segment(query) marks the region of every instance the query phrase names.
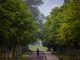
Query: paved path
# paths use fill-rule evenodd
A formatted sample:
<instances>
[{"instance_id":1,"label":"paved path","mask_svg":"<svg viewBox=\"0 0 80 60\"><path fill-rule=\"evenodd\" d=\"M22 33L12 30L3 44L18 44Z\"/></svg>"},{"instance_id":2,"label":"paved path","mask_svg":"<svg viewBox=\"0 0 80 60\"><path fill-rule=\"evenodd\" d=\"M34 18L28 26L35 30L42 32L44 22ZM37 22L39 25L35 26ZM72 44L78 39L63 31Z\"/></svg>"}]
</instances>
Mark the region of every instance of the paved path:
<instances>
[{"instance_id":1,"label":"paved path","mask_svg":"<svg viewBox=\"0 0 80 60\"><path fill-rule=\"evenodd\" d=\"M44 60L44 54L42 53L40 53L38 57L35 51L34 53L31 53L33 54L28 57L28 60Z\"/></svg>"},{"instance_id":2,"label":"paved path","mask_svg":"<svg viewBox=\"0 0 80 60\"><path fill-rule=\"evenodd\" d=\"M50 52L45 52L44 54L42 53L41 52L39 56L37 56L35 52L30 56L29 55L29 60L59 60L59 58L55 55L54 55Z\"/></svg>"},{"instance_id":3,"label":"paved path","mask_svg":"<svg viewBox=\"0 0 80 60\"><path fill-rule=\"evenodd\" d=\"M46 60L59 60L59 58L55 55L54 55L50 52L45 52Z\"/></svg>"}]
</instances>

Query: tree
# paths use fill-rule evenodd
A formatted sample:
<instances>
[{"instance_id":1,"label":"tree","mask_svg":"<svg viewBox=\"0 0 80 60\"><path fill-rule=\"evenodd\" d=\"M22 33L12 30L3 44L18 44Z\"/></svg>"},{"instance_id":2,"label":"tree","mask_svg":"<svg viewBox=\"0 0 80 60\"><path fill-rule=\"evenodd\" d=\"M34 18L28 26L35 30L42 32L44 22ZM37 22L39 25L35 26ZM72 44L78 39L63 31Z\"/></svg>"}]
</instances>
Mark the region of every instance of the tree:
<instances>
[{"instance_id":1,"label":"tree","mask_svg":"<svg viewBox=\"0 0 80 60\"><path fill-rule=\"evenodd\" d=\"M52 45L52 46L50 47L55 46L51 44L56 44L60 46L64 46L62 47L66 46L72 48L72 47L77 48L79 48L80 44L79 46L80 41L78 40L80 40L79 35L80 35L79 32L80 32L79 27L80 27L79 18L80 14L78 13L80 13L79 9L80 11L79 4L80 6L80 1L78 0L75 1L73 0L68 3L64 5L57 9L58 8L53 9L50 15L50 16L47 17L47 20L45 24L44 25L44 41L47 42L46 45L48 42L49 45L47 46Z\"/></svg>"},{"instance_id":2,"label":"tree","mask_svg":"<svg viewBox=\"0 0 80 60\"><path fill-rule=\"evenodd\" d=\"M37 25L33 18L31 13L29 11L27 6L20 0L1 0L0 3L0 48L4 49L5 51L5 48L12 50L13 47L13 52L15 52L16 48L15 47L19 45L21 46L25 46L33 41L35 41L35 36L37 29Z\"/></svg>"},{"instance_id":3,"label":"tree","mask_svg":"<svg viewBox=\"0 0 80 60\"><path fill-rule=\"evenodd\" d=\"M56 32L59 27L59 17L56 15L60 15L59 12L60 11L58 7L57 7L54 9L53 10L51 13L51 15L46 18L47 20L45 24L44 25L44 30L43 28L44 36L44 40L43 40L49 48L50 50L50 48L55 49L53 48L57 45L56 40Z\"/></svg>"}]
</instances>

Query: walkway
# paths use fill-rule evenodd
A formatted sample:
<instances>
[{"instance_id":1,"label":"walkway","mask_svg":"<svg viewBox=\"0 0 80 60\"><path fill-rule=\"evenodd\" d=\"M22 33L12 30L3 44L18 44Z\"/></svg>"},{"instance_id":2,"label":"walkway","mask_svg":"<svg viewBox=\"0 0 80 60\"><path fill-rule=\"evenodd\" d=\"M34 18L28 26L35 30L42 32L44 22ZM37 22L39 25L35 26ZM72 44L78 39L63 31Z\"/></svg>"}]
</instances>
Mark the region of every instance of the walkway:
<instances>
[{"instance_id":1,"label":"walkway","mask_svg":"<svg viewBox=\"0 0 80 60\"><path fill-rule=\"evenodd\" d=\"M40 55L38 57L35 51L34 53L31 53L33 54L29 56L28 60L44 60L44 54L40 52Z\"/></svg>"},{"instance_id":2,"label":"walkway","mask_svg":"<svg viewBox=\"0 0 80 60\"><path fill-rule=\"evenodd\" d=\"M37 56L36 52L31 53L33 54L26 56L28 55L25 55L26 59L23 60L59 60L59 58L51 53L52 52L49 52L41 53L41 51L39 56Z\"/></svg>"},{"instance_id":3,"label":"walkway","mask_svg":"<svg viewBox=\"0 0 80 60\"><path fill-rule=\"evenodd\" d=\"M59 58L55 55L54 55L50 52L45 52L46 60L59 60Z\"/></svg>"},{"instance_id":4,"label":"walkway","mask_svg":"<svg viewBox=\"0 0 80 60\"><path fill-rule=\"evenodd\" d=\"M59 60L59 58L51 53L52 52L46 52L43 54L44 53L40 53L40 56L37 56L35 52L30 56L29 55L29 60Z\"/></svg>"}]
</instances>

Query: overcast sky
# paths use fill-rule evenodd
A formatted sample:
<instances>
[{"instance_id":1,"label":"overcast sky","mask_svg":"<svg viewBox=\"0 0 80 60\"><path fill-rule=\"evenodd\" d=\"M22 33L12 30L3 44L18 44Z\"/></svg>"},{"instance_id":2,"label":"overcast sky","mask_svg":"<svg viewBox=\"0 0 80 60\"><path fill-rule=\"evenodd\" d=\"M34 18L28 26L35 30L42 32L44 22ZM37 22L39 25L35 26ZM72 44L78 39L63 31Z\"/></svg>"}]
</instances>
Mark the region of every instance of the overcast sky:
<instances>
[{"instance_id":1,"label":"overcast sky","mask_svg":"<svg viewBox=\"0 0 80 60\"><path fill-rule=\"evenodd\" d=\"M44 14L44 16L48 16L54 7L60 7L62 4L63 6L64 0L44 0L44 4L39 7L40 11L40 12Z\"/></svg>"}]
</instances>

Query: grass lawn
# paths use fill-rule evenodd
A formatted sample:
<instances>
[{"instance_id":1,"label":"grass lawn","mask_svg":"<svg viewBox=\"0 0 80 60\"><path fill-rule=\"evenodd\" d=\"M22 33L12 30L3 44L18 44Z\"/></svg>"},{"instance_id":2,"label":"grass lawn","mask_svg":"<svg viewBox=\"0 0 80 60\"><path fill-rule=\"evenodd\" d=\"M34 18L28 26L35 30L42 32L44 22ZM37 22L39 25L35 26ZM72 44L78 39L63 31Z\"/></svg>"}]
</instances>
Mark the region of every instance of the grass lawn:
<instances>
[{"instance_id":1,"label":"grass lawn","mask_svg":"<svg viewBox=\"0 0 80 60\"><path fill-rule=\"evenodd\" d=\"M38 47L40 51L47 51L47 48L42 46L36 45L29 45L29 49L33 51L35 51L37 50Z\"/></svg>"},{"instance_id":2,"label":"grass lawn","mask_svg":"<svg viewBox=\"0 0 80 60\"><path fill-rule=\"evenodd\" d=\"M27 52L23 54L24 55L19 56L17 60L28 60L28 56L32 53L31 52Z\"/></svg>"},{"instance_id":3,"label":"grass lawn","mask_svg":"<svg viewBox=\"0 0 80 60\"><path fill-rule=\"evenodd\" d=\"M18 57L20 58L16 60L28 60L27 57Z\"/></svg>"}]
</instances>

